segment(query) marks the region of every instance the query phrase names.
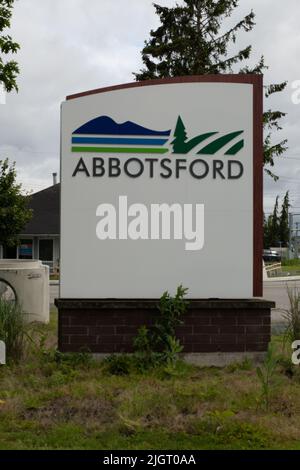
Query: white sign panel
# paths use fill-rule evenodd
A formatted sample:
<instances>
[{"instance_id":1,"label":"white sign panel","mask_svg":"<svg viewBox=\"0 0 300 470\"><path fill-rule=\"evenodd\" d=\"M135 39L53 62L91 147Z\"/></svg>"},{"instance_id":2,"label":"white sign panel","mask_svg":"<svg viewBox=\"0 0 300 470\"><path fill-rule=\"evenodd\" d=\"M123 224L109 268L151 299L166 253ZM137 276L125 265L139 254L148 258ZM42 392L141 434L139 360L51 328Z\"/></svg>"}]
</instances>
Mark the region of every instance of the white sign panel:
<instances>
[{"instance_id":1,"label":"white sign panel","mask_svg":"<svg viewBox=\"0 0 300 470\"><path fill-rule=\"evenodd\" d=\"M167 81L163 84L146 84L147 86L123 86L70 98L62 106L61 191L61 298L159 298L166 289L173 293L179 284L189 288L190 298L240 298L253 296L253 178L254 174L253 153L253 99L254 87L252 83L188 82L180 83Z\"/></svg>"}]
</instances>

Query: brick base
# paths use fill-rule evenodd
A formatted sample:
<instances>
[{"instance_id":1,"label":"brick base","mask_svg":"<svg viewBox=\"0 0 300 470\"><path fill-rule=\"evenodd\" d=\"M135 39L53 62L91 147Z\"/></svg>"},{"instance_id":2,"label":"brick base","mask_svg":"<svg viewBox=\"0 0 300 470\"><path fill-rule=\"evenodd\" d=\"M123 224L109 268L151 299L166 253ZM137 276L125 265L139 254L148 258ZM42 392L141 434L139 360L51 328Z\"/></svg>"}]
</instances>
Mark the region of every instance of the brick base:
<instances>
[{"instance_id":1,"label":"brick base","mask_svg":"<svg viewBox=\"0 0 300 470\"><path fill-rule=\"evenodd\" d=\"M56 299L55 303L59 312L59 350L63 352L77 352L83 349L87 349L93 353L116 353L133 351L133 340L142 325L152 326L158 311L158 300L114 299L89 300L77 299ZM272 302L252 299L250 300L190 300L188 310L183 319L184 324L177 329L177 335L183 347L183 353L240 352L261 352L266 351L270 340L271 318L271 309L276 305Z\"/></svg>"}]
</instances>

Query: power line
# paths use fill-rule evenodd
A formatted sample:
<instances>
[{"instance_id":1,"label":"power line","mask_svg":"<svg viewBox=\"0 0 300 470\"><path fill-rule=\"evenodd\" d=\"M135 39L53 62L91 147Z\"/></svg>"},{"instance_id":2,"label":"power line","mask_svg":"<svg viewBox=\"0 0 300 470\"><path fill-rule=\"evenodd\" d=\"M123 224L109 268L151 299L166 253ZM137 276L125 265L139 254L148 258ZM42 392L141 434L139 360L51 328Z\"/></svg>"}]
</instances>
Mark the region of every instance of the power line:
<instances>
[{"instance_id":1,"label":"power line","mask_svg":"<svg viewBox=\"0 0 300 470\"><path fill-rule=\"evenodd\" d=\"M300 157L282 157L282 159L278 160L275 161L278 162L285 162L283 161L287 159L289 160L293 160L297 161L300 160Z\"/></svg>"},{"instance_id":2,"label":"power line","mask_svg":"<svg viewBox=\"0 0 300 470\"><path fill-rule=\"evenodd\" d=\"M31 154L35 154L39 155L43 154L48 155L56 155L59 159L59 151L57 152L41 152L37 151L21 150L15 150L11 153L16 155L22 153ZM10 151L8 150L4 151L7 153L10 153Z\"/></svg>"}]
</instances>

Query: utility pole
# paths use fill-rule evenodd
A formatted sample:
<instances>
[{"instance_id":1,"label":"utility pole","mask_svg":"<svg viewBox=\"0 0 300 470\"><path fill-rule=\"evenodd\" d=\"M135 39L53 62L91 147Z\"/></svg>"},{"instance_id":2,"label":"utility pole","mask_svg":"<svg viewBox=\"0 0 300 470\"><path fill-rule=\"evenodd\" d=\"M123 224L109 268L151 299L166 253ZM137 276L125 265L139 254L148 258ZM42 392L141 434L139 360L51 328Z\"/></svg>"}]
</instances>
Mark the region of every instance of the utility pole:
<instances>
[{"instance_id":1,"label":"utility pole","mask_svg":"<svg viewBox=\"0 0 300 470\"><path fill-rule=\"evenodd\" d=\"M292 257L292 241L293 223L293 214L291 213L289 213L289 249L288 251L289 255L289 259L293 258Z\"/></svg>"}]
</instances>

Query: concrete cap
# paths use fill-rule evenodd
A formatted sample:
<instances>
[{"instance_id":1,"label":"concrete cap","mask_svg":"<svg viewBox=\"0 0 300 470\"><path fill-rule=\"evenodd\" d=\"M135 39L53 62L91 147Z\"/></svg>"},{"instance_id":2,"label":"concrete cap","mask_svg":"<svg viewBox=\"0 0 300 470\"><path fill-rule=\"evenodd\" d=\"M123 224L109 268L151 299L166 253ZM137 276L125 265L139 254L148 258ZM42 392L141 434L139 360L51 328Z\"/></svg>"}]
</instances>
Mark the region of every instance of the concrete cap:
<instances>
[{"instance_id":1,"label":"concrete cap","mask_svg":"<svg viewBox=\"0 0 300 470\"><path fill-rule=\"evenodd\" d=\"M41 268L42 264L42 262L38 260L26 260L4 259L0 259L0 270L6 270L11 269L15 270L26 269L32 269Z\"/></svg>"}]
</instances>

